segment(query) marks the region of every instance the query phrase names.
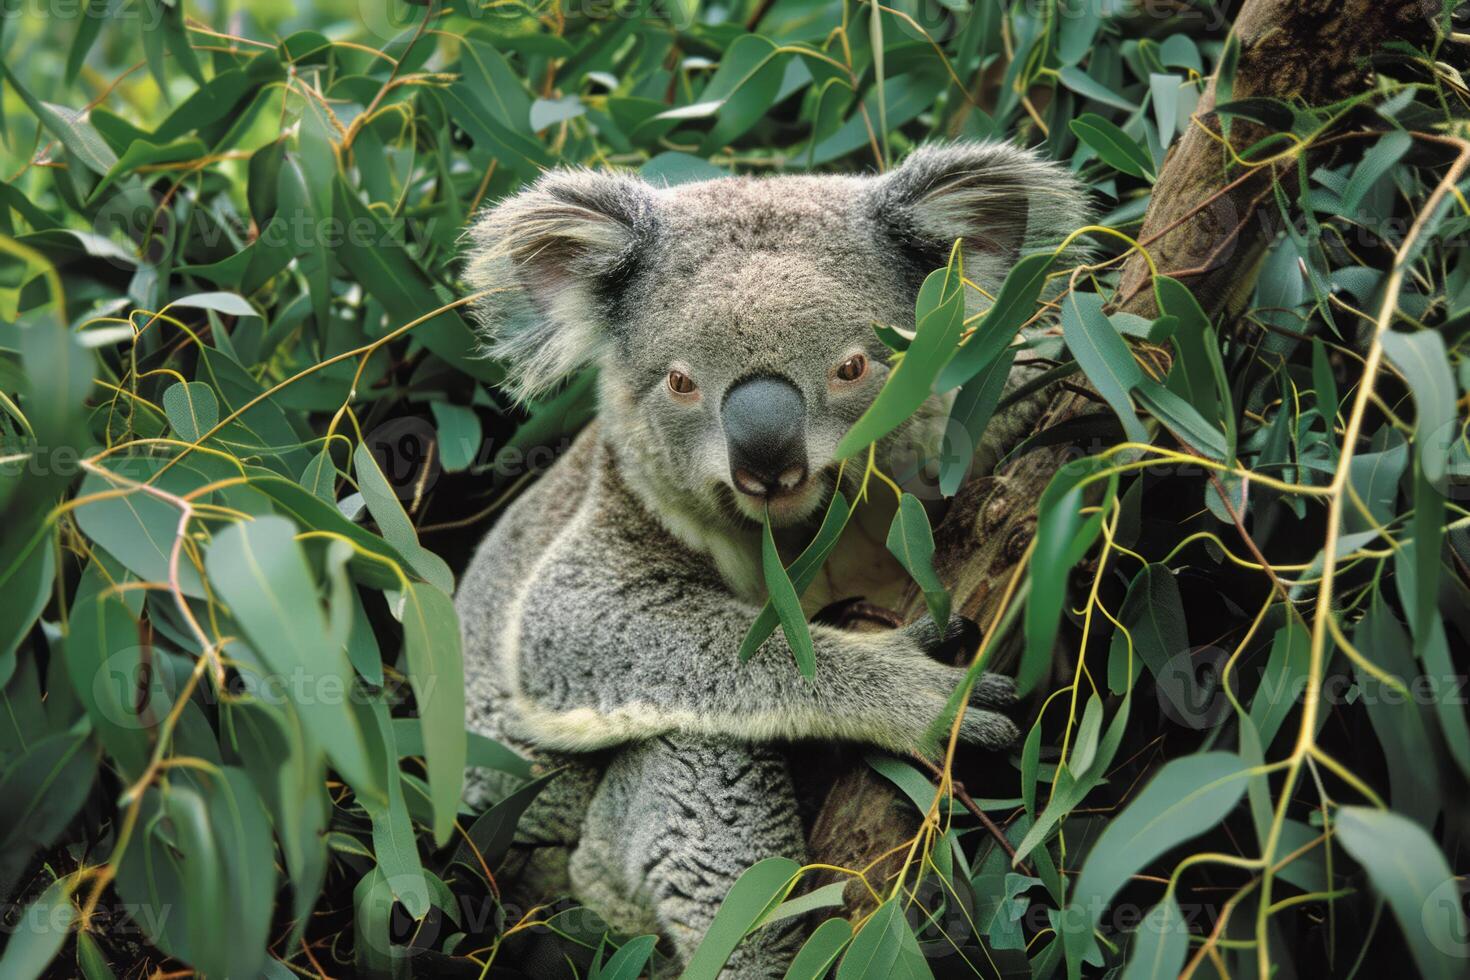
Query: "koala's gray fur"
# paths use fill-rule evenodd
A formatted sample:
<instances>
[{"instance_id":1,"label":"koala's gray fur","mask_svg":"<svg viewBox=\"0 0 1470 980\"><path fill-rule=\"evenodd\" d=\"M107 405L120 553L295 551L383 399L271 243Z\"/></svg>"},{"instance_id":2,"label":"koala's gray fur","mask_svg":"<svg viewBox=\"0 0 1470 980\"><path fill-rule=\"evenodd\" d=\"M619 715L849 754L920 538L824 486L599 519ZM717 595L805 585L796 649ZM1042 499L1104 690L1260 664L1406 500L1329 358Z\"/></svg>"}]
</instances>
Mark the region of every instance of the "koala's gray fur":
<instances>
[{"instance_id":1,"label":"koala's gray fur","mask_svg":"<svg viewBox=\"0 0 1470 980\"><path fill-rule=\"evenodd\" d=\"M800 390L810 484L771 513L780 543L797 550L808 538L837 482L836 443L872 401L890 370L874 322L912 329L916 289L962 237L967 276L993 294L1020 254L1056 242L1086 217L1082 194L1066 171L1007 144L923 147L886 175L737 177L659 189L632 177L562 169L489 209L474 228L470 284L498 291L477 310L491 351L507 363L515 392L532 397L585 365L599 367L599 417L559 462L509 509L483 543L458 590L473 725L548 764L567 764L521 822L517 839L521 891L541 898L570 893L627 933L659 931L682 962L694 951L728 887L750 863L774 855L806 859L784 741L807 739L850 741L912 752L964 672L931 657L948 641L930 620L890 633L858 634L812 625L817 677L804 681L779 630L746 664L735 655L765 596L760 571L761 505L733 489L720 412L723 392L753 376L778 375ZM1000 711L1014 700L1010 680L988 674L978 686L961 730L966 741L995 748L1011 744L1017 729ZM751 936L727 965L727 976L781 976L801 937L794 919ZM935 447L946 405L933 397L918 416L882 442L879 457ZM855 382L838 379L834 366L861 352L871 368ZM472 803L497 796L491 775L478 773L467 790ZM698 382L693 395L673 395L665 382L672 368ZM863 466L844 470L849 498Z\"/></svg>"}]
</instances>

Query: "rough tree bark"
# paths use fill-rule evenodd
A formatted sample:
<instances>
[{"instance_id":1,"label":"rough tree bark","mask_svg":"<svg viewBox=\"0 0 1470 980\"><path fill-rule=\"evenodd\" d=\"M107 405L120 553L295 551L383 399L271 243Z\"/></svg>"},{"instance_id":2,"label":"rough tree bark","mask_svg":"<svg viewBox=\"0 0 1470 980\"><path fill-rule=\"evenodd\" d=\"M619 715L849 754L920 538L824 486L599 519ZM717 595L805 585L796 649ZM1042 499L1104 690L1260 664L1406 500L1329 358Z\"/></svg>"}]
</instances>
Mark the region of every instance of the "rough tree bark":
<instances>
[{"instance_id":1,"label":"rough tree bark","mask_svg":"<svg viewBox=\"0 0 1470 980\"><path fill-rule=\"evenodd\" d=\"M1210 316L1233 312L1254 286L1261 256L1275 232L1270 172L1232 165L1221 144L1220 118L1215 114L1217 79L1211 78L1197 113L1198 122L1173 146L1155 189L1140 237L1162 271L1189 284ZM1440 0L1245 0L1232 29L1240 47L1231 98L1272 97L1322 106L1362 90L1372 76L1367 60L1387 39L1428 37L1434 28ZM936 569L954 594L954 608L989 629L1006 585L1034 534L1037 500L1057 469L1070 458L1066 447L1037 449L997 474L973 476L960 491L936 532ZM912 837L918 821L886 781L857 761L838 776L812 829L812 859L842 867L863 868ZM1136 254L1124 265L1119 296L1124 309L1143 316L1157 315L1146 262ZM1062 391L1042 414L1036 432L1072 418L1092 402L1074 392ZM1231 143L1241 153L1266 134L1264 129L1237 119L1231 124ZM870 877L876 886L903 861L900 853L877 865ZM923 613L923 597L914 593L901 613L906 620ZM854 909L871 901L859 886L846 892ZM1004 666L1008 651L1004 648L992 652L991 666ZM1296 181L1282 182L1289 195Z\"/></svg>"}]
</instances>

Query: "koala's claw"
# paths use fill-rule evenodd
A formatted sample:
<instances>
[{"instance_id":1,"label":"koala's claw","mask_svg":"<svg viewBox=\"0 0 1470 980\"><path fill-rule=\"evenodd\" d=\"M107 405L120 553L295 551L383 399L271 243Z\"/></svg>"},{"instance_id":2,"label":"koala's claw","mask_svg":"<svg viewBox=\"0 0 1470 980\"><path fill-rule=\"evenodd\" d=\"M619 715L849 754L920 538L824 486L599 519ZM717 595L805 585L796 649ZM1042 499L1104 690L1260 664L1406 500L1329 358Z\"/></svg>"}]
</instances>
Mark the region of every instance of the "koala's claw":
<instances>
[{"instance_id":1,"label":"koala's claw","mask_svg":"<svg viewBox=\"0 0 1470 980\"><path fill-rule=\"evenodd\" d=\"M1010 677L1000 674L986 672L982 674L973 687L970 700L971 705L976 707L1002 711L1012 708L1017 702L1015 681Z\"/></svg>"},{"instance_id":2,"label":"koala's claw","mask_svg":"<svg viewBox=\"0 0 1470 980\"><path fill-rule=\"evenodd\" d=\"M982 634L980 628L974 621L957 614L951 615L943 631L930 615L926 614L906 629L926 655L941 662L953 665L968 660L978 648Z\"/></svg>"},{"instance_id":3,"label":"koala's claw","mask_svg":"<svg viewBox=\"0 0 1470 980\"><path fill-rule=\"evenodd\" d=\"M965 713L961 726L961 739L967 743L994 750L1009 748L1020 738L1019 728L1006 716L997 712L972 707Z\"/></svg>"}]
</instances>

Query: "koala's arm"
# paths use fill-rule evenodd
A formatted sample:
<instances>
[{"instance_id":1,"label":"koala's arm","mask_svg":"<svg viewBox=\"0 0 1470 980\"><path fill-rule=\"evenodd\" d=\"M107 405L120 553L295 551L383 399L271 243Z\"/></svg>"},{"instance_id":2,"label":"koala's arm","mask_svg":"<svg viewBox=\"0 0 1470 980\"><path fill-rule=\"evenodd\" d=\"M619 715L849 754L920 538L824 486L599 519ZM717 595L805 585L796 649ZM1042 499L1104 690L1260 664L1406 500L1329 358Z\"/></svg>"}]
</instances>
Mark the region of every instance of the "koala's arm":
<instances>
[{"instance_id":1,"label":"koala's arm","mask_svg":"<svg viewBox=\"0 0 1470 980\"><path fill-rule=\"evenodd\" d=\"M712 571L670 542L623 539L611 553L603 536L594 547L561 549L527 585L506 627L515 635L506 637L518 733L543 748L584 751L676 730L754 740L817 738L866 742L898 751L914 750L965 673L928 656L960 641L967 624L954 618L947 637L929 620L893 632L858 634L812 624L817 675L810 681L801 676L779 629L746 664L738 660L739 645L759 610L735 598ZM987 674L975 691L961 731L966 740L997 748L1011 743L1018 733L1008 718L984 709L1009 706L1014 691L1009 679Z\"/></svg>"}]
</instances>

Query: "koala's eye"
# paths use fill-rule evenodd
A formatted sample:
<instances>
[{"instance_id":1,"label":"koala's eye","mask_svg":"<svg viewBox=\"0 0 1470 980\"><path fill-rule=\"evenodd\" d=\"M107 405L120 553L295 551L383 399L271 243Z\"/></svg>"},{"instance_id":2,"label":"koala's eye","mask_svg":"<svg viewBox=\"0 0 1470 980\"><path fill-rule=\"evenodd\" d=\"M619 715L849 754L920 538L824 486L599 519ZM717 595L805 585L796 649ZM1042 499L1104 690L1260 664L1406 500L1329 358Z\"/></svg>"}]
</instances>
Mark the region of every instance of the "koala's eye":
<instances>
[{"instance_id":1,"label":"koala's eye","mask_svg":"<svg viewBox=\"0 0 1470 980\"><path fill-rule=\"evenodd\" d=\"M676 394L685 395L691 395L698 389L693 380L686 374L678 370L673 370L668 374L667 382L669 389Z\"/></svg>"},{"instance_id":2,"label":"koala's eye","mask_svg":"<svg viewBox=\"0 0 1470 980\"><path fill-rule=\"evenodd\" d=\"M848 358L838 366L835 373L837 379L846 382L857 381L867 373L868 363L866 356L860 353Z\"/></svg>"}]
</instances>

